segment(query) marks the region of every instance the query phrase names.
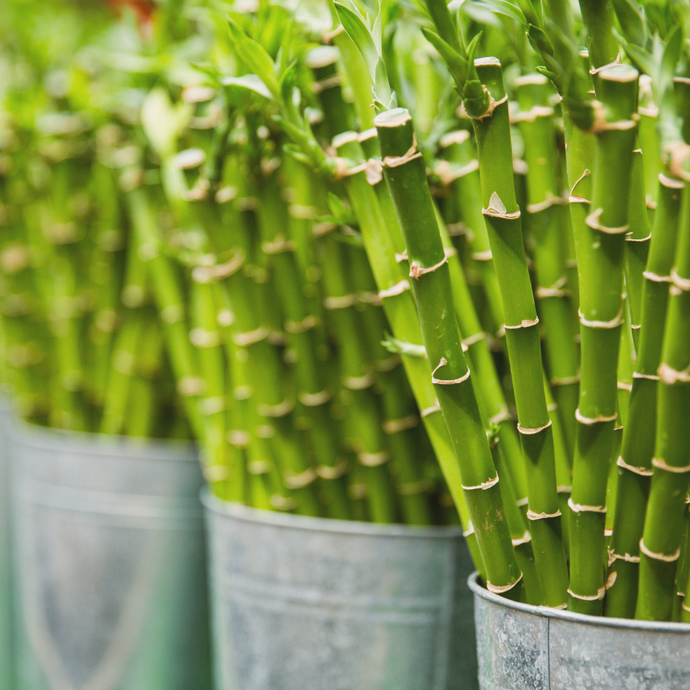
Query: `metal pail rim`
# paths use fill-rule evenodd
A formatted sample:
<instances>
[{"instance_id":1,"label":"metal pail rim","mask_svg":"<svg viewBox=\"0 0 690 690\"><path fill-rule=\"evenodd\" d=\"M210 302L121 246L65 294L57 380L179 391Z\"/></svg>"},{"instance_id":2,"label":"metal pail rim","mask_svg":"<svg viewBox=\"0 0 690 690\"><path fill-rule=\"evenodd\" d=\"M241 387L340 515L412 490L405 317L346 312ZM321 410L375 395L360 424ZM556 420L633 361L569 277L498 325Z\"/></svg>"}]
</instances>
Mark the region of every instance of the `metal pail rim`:
<instances>
[{"instance_id":1,"label":"metal pail rim","mask_svg":"<svg viewBox=\"0 0 690 690\"><path fill-rule=\"evenodd\" d=\"M559 619L582 625L646 631L653 632L670 632L690 635L690 624L686 623L649 621L595 616L587 615L541 606L536 606L512 601L490 592L479 583L479 572L474 572L468 579L468 584L474 595L480 597L497 605L542 617Z\"/></svg>"},{"instance_id":2,"label":"metal pail rim","mask_svg":"<svg viewBox=\"0 0 690 690\"><path fill-rule=\"evenodd\" d=\"M204 488L201 492L201 500L206 509L220 515L243 521L293 529L328 532L338 534L352 534L375 537L379 536L408 538L432 538L453 539L462 537L462 528L458 526L418 526L398 524L382 524L306 516L263 510L221 500Z\"/></svg>"},{"instance_id":3,"label":"metal pail rim","mask_svg":"<svg viewBox=\"0 0 690 690\"><path fill-rule=\"evenodd\" d=\"M19 418L9 431L10 441L29 447L50 450L66 451L75 454L86 454L94 456L114 456L131 457L134 452L144 459L171 461L191 462L199 463L196 445L190 442L171 439L157 439L93 433L52 428L29 423Z\"/></svg>"}]
</instances>

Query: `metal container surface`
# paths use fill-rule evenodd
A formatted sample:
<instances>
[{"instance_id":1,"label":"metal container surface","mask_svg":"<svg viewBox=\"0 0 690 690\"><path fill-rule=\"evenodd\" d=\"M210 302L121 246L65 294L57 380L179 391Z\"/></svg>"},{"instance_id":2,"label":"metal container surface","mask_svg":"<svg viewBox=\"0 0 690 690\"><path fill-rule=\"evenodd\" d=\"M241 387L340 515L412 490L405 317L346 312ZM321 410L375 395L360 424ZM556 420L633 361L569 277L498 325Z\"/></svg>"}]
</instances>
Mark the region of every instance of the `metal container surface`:
<instances>
[{"instance_id":1,"label":"metal container surface","mask_svg":"<svg viewBox=\"0 0 690 690\"><path fill-rule=\"evenodd\" d=\"M0 393L0 690L12 690L12 603L11 557L10 544L11 532L10 521L10 455L8 451L8 438L7 434L11 420L11 409L9 399Z\"/></svg>"},{"instance_id":2,"label":"metal container surface","mask_svg":"<svg viewBox=\"0 0 690 690\"><path fill-rule=\"evenodd\" d=\"M208 612L203 513L198 496L203 481L195 452L186 444L128 439L56 431L22 425L13 432L15 565L18 600L16 647L18 690L206 690L211 687Z\"/></svg>"},{"instance_id":3,"label":"metal container surface","mask_svg":"<svg viewBox=\"0 0 690 690\"><path fill-rule=\"evenodd\" d=\"M465 583L472 566L460 528L418 528L320 519L261 511L226 503L206 495L214 640L214 664L217 690L470 690L476 687L476 663L472 597Z\"/></svg>"},{"instance_id":4,"label":"metal container surface","mask_svg":"<svg viewBox=\"0 0 690 690\"><path fill-rule=\"evenodd\" d=\"M511 602L484 589L473 574L468 581L475 596L475 614L479 668L480 690L686 690L690 687L690 624L664 623L596 617Z\"/></svg>"}]
</instances>

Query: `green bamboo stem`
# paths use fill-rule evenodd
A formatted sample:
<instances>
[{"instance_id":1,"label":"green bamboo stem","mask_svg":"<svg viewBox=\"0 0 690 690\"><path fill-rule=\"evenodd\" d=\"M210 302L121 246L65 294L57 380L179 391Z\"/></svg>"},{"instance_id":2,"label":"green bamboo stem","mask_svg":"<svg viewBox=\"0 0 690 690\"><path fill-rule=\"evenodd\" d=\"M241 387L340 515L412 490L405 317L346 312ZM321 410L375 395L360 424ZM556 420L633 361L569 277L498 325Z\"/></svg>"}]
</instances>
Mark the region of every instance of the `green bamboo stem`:
<instances>
[{"instance_id":1,"label":"green bamboo stem","mask_svg":"<svg viewBox=\"0 0 690 690\"><path fill-rule=\"evenodd\" d=\"M517 95L521 111L515 116L525 145L524 157L528 167L527 184L526 226L534 244L535 273L537 286L535 292L540 320L543 324L544 342L547 368L562 427L565 431L569 450L574 448L575 418L579 386L579 353L572 327L572 313L567 286L565 247L563 220L560 190L558 186L558 163L555 132L553 125L553 109L549 104L550 89L546 77L536 74L521 77L516 81Z\"/></svg>"},{"instance_id":2,"label":"green bamboo stem","mask_svg":"<svg viewBox=\"0 0 690 690\"><path fill-rule=\"evenodd\" d=\"M529 506L528 512L535 558L542 583L546 605L563 608L566 604L567 572L560 523L560 514L554 458L553 433L544 392L538 320L525 255L519 210L515 197L507 98L503 84L501 64L494 58L475 60L475 66L483 87L490 95L488 112L482 102L475 110L475 103L465 101L468 112L472 117L478 146L483 207L493 257L505 311L507 348L512 372L520 432L527 475Z\"/></svg>"},{"instance_id":3,"label":"green bamboo stem","mask_svg":"<svg viewBox=\"0 0 690 690\"><path fill-rule=\"evenodd\" d=\"M657 416L649 412L657 409L658 376L657 371L661 362L664 329L669 296L668 285L674 260L683 188L681 181L660 174L659 179L658 205L655 214L652 238L643 288L641 337L636 369L632 382L627 420L625 424L621 454L617 461L619 477L619 484L613 528L612 554L609 558L609 578L614 578L607 593L605 615L617 617L634 617L637 597L639 565L639 541L643 534L646 504L650 485L656 437Z\"/></svg>"},{"instance_id":4,"label":"green bamboo stem","mask_svg":"<svg viewBox=\"0 0 690 690\"><path fill-rule=\"evenodd\" d=\"M674 266L670 271L671 283L661 361L658 371L657 433L653 461L653 472L647 505L643 536L640 545L639 587L635 618L647 620L671 620L675 595L675 576L684 532L687 493L690 474L690 428L687 422L690 405L690 303L690 195L684 193L680 215L680 224Z\"/></svg>"},{"instance_id":5,"label":"green bamboo stem","mask_svg":"<svg viewBox=\"0 0 690 690\"><path fill-rule=\"evenodd\" d=\"M462 343L451 295L450 275L421 156L418 151L409 112L403 109L395 109L378 115L375 121L383 157L385 176L406 242L412 280L426 352L432 369L432 380L453 444L462 477L462 484L477 540L488 577L487 587L508 597L519 598L522 590L521 575L513 550L498 485L498 477L487 442L467 366L462 350Z\"/></svg>"},{"instance_id":6,"label":"green bamboo stem","mask_svg":"<svg viewBox=\"0 0 690 690\"><path fill-rule=\"evenodd\" d=\"M345 186L362 234L364 244L378 289L382 304L394 337L418 347L423 347L421 330L414 303L409 293L410 285L401 264L395 262L396 242L376 193L369 181L375 182L381 175L381 165L372 157L366 167L362 167L363 153L357 141L350 136L333 142L338 153L355 163L345 178ZM486 573L462 488L462 480L447 427L444 421L431 379L429 363L423 359L402 353L403 364L432 446L464 529L467 541L475 563L481 572ZM396 216L396 231L401 233ZM370 140L371 132L362 134Z\"/></svg>"},{"instance_id":7,"label":"green bamboo stem","mask_svg":"<svg viewBox=\"0 0 690 690\"><path fill-rule=\"evenodd\" d=\"M617 371L621 324L624 302L622 298L625 234L628 230L627 220L632 153L636 134L636 126L632 116L636 109L637 71L629 67L617 65L598 71L598 97L602 109L595 124L596 141L592 183L591 211L583 225L574 225L580 282L581 377L576 449L573 467L573 491L571 499L571 573L569 606L580 613L601 614L605 590L604 576L606 489L617 414ZM573 189L570 196L581 196L582 189Z\"/></svg>"}]
</instances>

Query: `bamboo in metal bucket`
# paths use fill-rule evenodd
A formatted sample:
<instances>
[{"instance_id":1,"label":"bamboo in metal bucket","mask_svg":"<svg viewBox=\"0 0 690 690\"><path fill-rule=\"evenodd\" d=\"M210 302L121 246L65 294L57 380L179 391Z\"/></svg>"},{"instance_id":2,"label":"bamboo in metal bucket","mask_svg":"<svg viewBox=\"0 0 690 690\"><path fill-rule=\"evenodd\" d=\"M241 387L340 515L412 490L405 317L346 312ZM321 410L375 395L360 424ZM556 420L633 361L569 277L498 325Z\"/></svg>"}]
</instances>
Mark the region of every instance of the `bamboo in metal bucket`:
<instances>
[{"instance_id":1,"label":"bamboo in metal bucket","mask_svg":"<svg viewBox=\"0 0 690 690\"><path fill-rule=\"evenodd\" d=\"M48 430L24 425L13 434L15 570L18 609L16 642L17 690L208 690L211 686L203 514L198 498L202 478L195 450L187 444L126 439Z\"/></svg>"},{"instance_id":2,"label":"bamboo in metal bucket","mask_svg":"<svg viewBox=\"0 0 690 690\"><path fill-rule=\"evenodd\" d=\"M420 528L332 520L273 513L230 504L205 495L209 543L216 682L219 690L412 690L470 690L476 687L476 664L471 595L464 582L472 564L459 527Z\"/></svg>"},{"instance_id":3,"label":"bamboo in metal bucket","mask_svg":"<svg viewBox=\"0 0 690 690\"><path fill-rule=\"evenodd\" d=\"M680 690L690 688L690 625L598 617L513 602L487 591L474 573L469 579L469 585L474 594L480 690Z\"/></svg>"}]
</instances>

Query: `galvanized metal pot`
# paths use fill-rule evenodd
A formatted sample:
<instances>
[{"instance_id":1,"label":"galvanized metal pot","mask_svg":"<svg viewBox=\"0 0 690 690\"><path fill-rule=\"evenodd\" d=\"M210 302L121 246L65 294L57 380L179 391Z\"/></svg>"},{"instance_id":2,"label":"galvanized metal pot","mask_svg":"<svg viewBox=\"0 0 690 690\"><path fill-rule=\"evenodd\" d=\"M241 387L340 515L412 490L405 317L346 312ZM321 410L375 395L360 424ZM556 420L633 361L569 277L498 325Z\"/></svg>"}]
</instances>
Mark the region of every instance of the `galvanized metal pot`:
<instances>
[{"instance_id":1,"label":"galvanized metal pot","mask_svg":"<svg viewBox=\"0 0 690 690\"><path fill-rule=\"evenodd\" d=\"M15 573L19 607L16 634L18 690L208 690L211 686L203 511L198 496L203 481L195 452L186 444L144 441L56 431L22 425L13 434L14 488Z\"/></svg>"},{"instance_id":2,"label":"galvanized metal pot","mask_svg":"<svg viewBox=\"0 0 690 690\"><path fill-rule=\"evenodd\" d=\"M469 578L469 587L474 591L480 690L687 690L690 686L690 624L663 623L595 617L512 602L489 592L480 585L475 574Z\"/></svg>"},{"instance_id":3,"label":"galvanized metal pot","mask_svg":"<svg viewBox=\"0 0 690 690\"><path fill-rule=\"evenodd\" d=\"M12 605L11 556L10 543L11 539L10 514L10 455L8 451L8 432L11 421L11 408L9 399L0 393L0 690L11 690L13 677L12 667Z\"/></svg>"},{"instance_id":4,"label":"galvanized metal pot","mask_svg":"<svg viewBox=\"0 0 690 690\"><path fill-rule=\"evenodd\" d=\"M465 583L472 564L459 528L418 528L329 520L266 512L222 502L207 495L205 500L209 538L215 674L217 690L469 690L476 687L476 658L471 595Z\"/></svg>"}]
</instances>

